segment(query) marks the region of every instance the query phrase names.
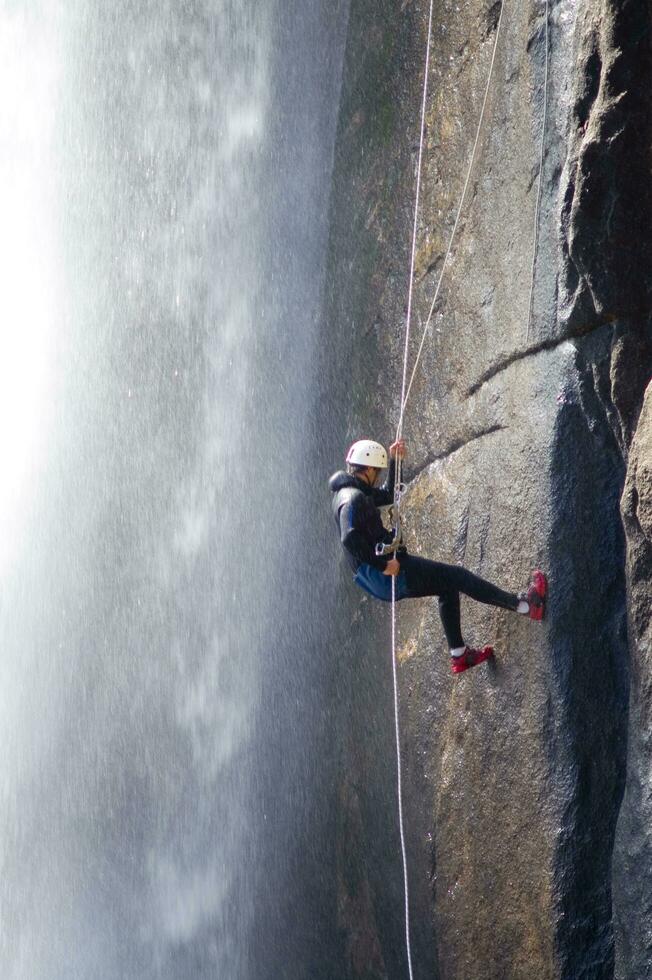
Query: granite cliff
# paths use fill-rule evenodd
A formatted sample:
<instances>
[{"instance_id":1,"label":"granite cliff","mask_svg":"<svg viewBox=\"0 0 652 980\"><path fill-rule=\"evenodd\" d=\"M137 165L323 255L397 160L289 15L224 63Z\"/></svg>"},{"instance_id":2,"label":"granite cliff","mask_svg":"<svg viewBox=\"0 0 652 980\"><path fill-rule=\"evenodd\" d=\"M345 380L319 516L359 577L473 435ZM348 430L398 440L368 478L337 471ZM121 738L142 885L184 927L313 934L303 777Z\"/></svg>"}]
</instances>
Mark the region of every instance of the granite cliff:
<instances>
[{"instance_id":1,"label":"granite cliff","mask_svg":"<svg viewBox=\"0 0 652 980\"><path fill-rule=\"evenodd\" d=\"M425 600L401 604L399 657L415 976L462 980L652 977L651 623L649 594L652 571L652 420L650 307L652 6L639 0L558 0L549 6L549 80L532 326L527 329L543 109L545 5L505 1L495 72L472 185L406 416L410 481L403 505L410 549L463 565L509 588L521 588L537 564L551 577L550 613L543 626L469 603L462 610L469 640L496 643L496 662L454 679L450 674L435 602ZM346 442L365 434L388 441L397 423L427 5L416 0L352 0L335 168L320 410L332 419L324 448L325 465L335 469ZM340 653L338 912L349 978L407 977L403 941L402 887L396 817L388 612L356 594L342 569L343 617L335 644ZM415 288L415 339L429 311L470 158L501 5L490 0L435 0Z\"/></svg>"}]
</instances>

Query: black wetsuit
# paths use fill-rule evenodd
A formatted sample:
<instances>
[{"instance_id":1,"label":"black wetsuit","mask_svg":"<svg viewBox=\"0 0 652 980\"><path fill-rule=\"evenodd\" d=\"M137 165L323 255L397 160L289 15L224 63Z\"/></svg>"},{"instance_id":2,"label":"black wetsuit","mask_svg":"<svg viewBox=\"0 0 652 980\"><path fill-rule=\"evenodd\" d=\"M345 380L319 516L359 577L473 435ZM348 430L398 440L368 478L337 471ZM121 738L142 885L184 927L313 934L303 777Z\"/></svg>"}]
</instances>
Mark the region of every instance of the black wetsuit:
<instances>
[{"instance_id":1,"label":"black wetsuit","mask_svg":"<svg viewBox=\"0 0 652 980\"><path fill-rule=\"evenodd\" d=\"M380 488L372 488L363 481L343 471L336 472L329 481L334 516L339 529L341 543L353 570L356 584L381 601L391 601L392 577L382 574L389 558L376 556L375 543L392 541L392 535L384 527L378 508L393 503L394 463L392 459L386 482ZM515 594L504 591L461 566L449 565L410 555L402 548L396 555L401 571L395 578L395 592L397 600L434 596L439 597L439 609L446 638L451 649L464 646L460 622L460 592L480 602L516 611L519 599Z\"/></svg>"}]
</instances>

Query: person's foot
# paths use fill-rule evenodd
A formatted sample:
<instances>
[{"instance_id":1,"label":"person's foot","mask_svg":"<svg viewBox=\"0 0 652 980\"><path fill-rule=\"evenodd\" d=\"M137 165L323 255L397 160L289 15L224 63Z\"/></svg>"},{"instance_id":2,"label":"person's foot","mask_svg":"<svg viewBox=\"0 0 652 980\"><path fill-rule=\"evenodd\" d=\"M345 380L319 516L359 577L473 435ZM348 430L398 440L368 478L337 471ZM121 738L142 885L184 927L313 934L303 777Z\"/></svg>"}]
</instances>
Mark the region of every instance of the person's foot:
<instances>
[{"instance_id":1,"label":"person's foot","mask_svg":"<svg viewBox=\"0 0 652 980\"><path fill-rule=\"evenodd\" d=\"M528 614L529 618L538 621L544 619L548 585L546 576L541 570L536 570L532 572L530 585L526 591L519 594L519 600L527 602L529 607Z\"/></svg>"},{"instance_id":2,"label":"person's foot","mask_svg":"<svg viewBox=\"0 0 652 980\"><path fill-rule=\"evenodd\" d=\"M451 671L454 673L461 673L472 667L479 665L492 657L494 653L493 646L486 646L481 650L464 647L464 652L458 656L451 656Z\"/></svg>"}]
</instances>

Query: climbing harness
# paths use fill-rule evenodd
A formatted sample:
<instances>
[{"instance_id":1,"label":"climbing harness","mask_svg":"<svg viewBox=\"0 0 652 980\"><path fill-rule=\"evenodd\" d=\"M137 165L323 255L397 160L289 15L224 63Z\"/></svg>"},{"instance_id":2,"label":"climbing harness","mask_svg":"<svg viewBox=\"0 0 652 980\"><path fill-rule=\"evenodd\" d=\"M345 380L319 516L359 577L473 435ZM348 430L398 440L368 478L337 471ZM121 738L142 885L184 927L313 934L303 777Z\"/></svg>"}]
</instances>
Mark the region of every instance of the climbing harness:
<instances>
[{"instance_id":1,"label":"climbing harness","mask_svg":"<svg viewBox=\"0 0 652 980\"><path fill-rule=\"evenodd\" d=\"M485 121L487 103L493 75L506 0L502 0L496 28L492 53L474 144L455 220L412 370L408 381L408 367L419 205L431 43L433 4L430 0L422 102L410 268L406 317L400 409L395 442L401 439L406 406L409 398L458 228L469 186ZM413 980L409 909L409 885L403 813L402 781L397 664L396 578L392 575L391 614L391 642L397 770L398 817L403 868L406 948L409 976ZM548 37L549 0L545 0L545 67L543 117L535 222L533 254L527 328L528 339L533 307L534 287L539 233L539 220L542 190L542 174L544 161L547 108L549 45ZM397 452L394 491L394 534L391 542L379 545L376 550L379 555L395 555L401 540L400 502L404 487L402 483L402 462Z\"/></svg>"}]
</instances>

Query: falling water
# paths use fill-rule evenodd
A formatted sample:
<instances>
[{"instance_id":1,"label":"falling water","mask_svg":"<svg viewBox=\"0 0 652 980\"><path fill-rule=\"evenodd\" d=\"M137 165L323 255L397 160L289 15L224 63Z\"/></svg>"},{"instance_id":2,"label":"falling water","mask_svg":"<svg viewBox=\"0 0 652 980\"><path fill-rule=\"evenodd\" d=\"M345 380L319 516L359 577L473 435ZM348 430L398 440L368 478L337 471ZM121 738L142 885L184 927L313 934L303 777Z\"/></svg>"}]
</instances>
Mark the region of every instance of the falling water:
<instances>
[{"instance_id":1,"label":"falling water","mask_svg":"<svg viewBox=\"0 0 652 980\"><path fill-rule=\"evenodd\" d=\"M329 725L321 709L329 680L319 643L319 571L307 582L311 500L296 472L304 457L324 264L329 184L347 8L347 0L115 0L7 2L0 12L0 98L3 298L0 541L0 975L7 980L45 980L218 977L224 980L334 976L333 926L323 908L330 900L318 878L329 844L328 809L316 761Z\"/></svg>"}]
</instances>

